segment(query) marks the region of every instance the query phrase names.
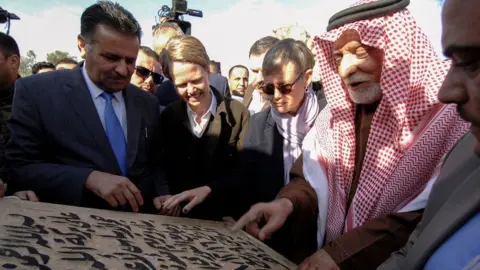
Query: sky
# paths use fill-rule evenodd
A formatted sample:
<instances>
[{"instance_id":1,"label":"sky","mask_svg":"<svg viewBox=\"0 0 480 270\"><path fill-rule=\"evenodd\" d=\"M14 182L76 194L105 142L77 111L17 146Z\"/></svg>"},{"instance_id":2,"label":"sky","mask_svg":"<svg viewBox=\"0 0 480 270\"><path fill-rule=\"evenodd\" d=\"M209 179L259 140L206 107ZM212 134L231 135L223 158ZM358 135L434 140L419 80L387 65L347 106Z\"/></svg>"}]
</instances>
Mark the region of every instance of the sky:
<instances>
[{"instance_id":1,"label":"sky","mask_svg":"<svg viewBox=\"0 0 480 270\"><path fill-rule=\"evenodd\" d=\"M282 26L295 24L305 27L311 36L320 34L325 31L328 20L334 13L351 5L356 0L207 0L188 0L188 8L203 11L203 18L197 18L186 15L184 19L192 23L192 34L201 40L205 46L211 59L222 63L222 73L226 74L231 66L238 64L248 65L248 52L251 46L257 39L272 34L272 30ZM89 0L0 0L0 7L19 16L21 20L12 21L10 33L16 40L20 47L21 54L26 55L27 50L34 50L38 61L45 60L47 53L57 50L65 51L74 56L79 56L76 44L76 37L80 30L80 16L85 8L97 1ZM438 0L412 0L409 9L431 41L437 52L441 53L440 38L441 34L440 15L441 8ZM164 5L171 6L171 1L161 0L117 0L136 17L143 29L142 45L151 46L152 41L151 30L156 21L157 11Z\"/></svg>"}]
</instances>

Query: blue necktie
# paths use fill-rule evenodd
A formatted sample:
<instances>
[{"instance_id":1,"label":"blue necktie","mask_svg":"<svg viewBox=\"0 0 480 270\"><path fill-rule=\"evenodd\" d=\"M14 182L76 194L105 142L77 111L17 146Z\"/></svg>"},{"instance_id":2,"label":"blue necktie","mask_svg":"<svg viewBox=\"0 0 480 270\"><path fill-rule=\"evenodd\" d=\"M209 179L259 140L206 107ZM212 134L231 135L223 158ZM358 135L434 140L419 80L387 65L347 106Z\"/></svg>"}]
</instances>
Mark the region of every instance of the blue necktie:
<instances>
[{"instance_id":1,"label":"blue necktie","mask_svg":"<svg viewBox=\"0 0 480 270\"><path fill-rule=\"evenodd\" d=\"M101 95L106 101L104 113L104 117L106 130L106 134L109 140L111 146L116 158L123 175L126 176L126 141L123 130L121 124L114 111L112 103L113 94L108 92L103 92Z\"/></svg>"}]
</instances>

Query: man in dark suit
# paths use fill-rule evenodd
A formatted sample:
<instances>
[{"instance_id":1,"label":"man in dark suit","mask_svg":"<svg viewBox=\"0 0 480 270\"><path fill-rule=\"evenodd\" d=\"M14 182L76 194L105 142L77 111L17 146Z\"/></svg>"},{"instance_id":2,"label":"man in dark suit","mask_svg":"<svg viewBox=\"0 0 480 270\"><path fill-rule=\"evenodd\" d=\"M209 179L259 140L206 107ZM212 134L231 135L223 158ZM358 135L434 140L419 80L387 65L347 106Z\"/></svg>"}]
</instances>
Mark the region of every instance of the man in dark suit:
<instances>
[{"instance_id":1,"label":"man in dark suit","mask_svg":"<svg viewBox=\"0 0 480 270\"><path fill-rule=\"evenodd\" d=\"M480 2L476 0L446 0L443 7L442 18L442 39L444 54L452 60L452 66L444 81L438 96L440 101L444 103L455 103L461 116L471 123L471 132L462 139L447 156L439 177L432 190L422 219L405 246L389 258L379 269L476 269L480 268L480 234L478 229L480 224L480 84L478 72L479 68L477 54L480 49L480 28L471 26L480 24Z\"/></svg>"},{"instance_id":2,"label":"man in dark suit","mask_svg":"<svg viewBox=\"0 0 480 270\"><path fill-rule=\"evenodd\" d=\"M20 63L20 51L17 43L14 38L4 33L0 33L0 198L12 194L24 200L38 201L37 196L31 191L18 191L14 194L7 189L7 185L4 183L6 179L5 146L10 137L10 131L7 127L8 118L10 118L12 106L15 81L21 76L18 74Z\"/></svg>"},{"instance_id":3,"label":"man in dark suit","mask_svg":"<svg viewBox=\"0 0 480 270\"><path fill-rule=\"evenodd\" d=\"M267 108L268 108L269 104L267 96L260 91L259 88L264 82L262 71L262 66L263 60L267 52L279 41L277 38L270 36L266 36L256 41L252 46L249 51L250 73L253 78L252 82L245 92L243 103L248 109L252 116L257 113L262 111Z\"/></svg>"},{"instance_id":4,"label":"man in dark suit","mask_svg":"<svg viewBox=\"0 0 480 270\"><path fill-rule=\"evenodd\" d=\"M159 101L161 106L167 106L172 103L180 99L176 91L175 86L171 80L167 78L158 86L156 93L155 91L155 96L157 97Z\"/></svg>"},{"instance_id":5,"label":"man in dark suit","mask_svg":"<svg viewBox=\"0 0 480 270\"><path fill-rule=\"evenodd\" d=\"M224 97L228 97L231 98L231 95L228 83L228 79L220 74L216 73L210 73L209 79L210 81L210 85L212 86L220 92Z\"/></svg>"},{"instance_id":6,"label":"man in dark suit","mask_svg":"<svg viewBox=\"0 0 480 270\"><path fill-rule=\"evenodd\" d=\"M81 32L78 38L78 45L85 54L85 63L75 69L56 71L17 80L11 118L9 125L12 134L6 150L7 165L9 169L9 187L18 190L32 189L42 201L63 204L106 209L116 209L153 212L153 197L168 192L162 184L160 157L155 154L158 136L159 104L156 98L129 83L135 67L135 62L140 44L141 28L132 14L117 4L102 1L87 8L81 16Z\"/></svg>"}]
</instances>

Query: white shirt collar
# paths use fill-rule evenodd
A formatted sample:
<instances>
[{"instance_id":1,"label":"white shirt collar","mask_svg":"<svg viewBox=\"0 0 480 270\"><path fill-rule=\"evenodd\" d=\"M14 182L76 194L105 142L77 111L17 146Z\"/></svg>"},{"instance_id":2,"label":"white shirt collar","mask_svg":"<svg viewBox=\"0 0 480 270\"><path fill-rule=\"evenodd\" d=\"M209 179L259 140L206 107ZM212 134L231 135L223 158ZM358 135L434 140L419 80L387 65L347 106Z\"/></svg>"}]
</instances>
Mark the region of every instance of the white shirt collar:
<instances>
[{"instance_id":1,"label":"white shirt collar","mask_svg":"<svg viewBox=\"0 0 480 270\"><path fill-rule=\"evenodd\" d=\"M262 111L263 108L268 101L268 100L264 95L259 93L256 89L254 89L252 95L252 99L249 106L248 105L248 110L249 110L251 115L255 114Z\"/></svg>"},{"instance_id":2,"label":"white shirt collar","mask_svg":"<svg viewBox=\"0 0 480 270\"><path fill-rule=\"evenodd\" d=\"M211 99L211 103L209 109L202 117L203 117L208 114L215 115L216 113L217 106L217 102L214 94L212 90L210 88ZM189 104L187 102L187 111L195 116L197 116L195 112L191 109Z\"/></svg>"},{"instance_id":3,"label":"white shirt collar","mask_svg":"<svg viewBox=\"0 0 480 270\"><path fill-rule=\"evenodd\" d=\"M217 106L217 102L213 92L210 88L211 99L211 103L209 109L205 114L201 116L200 123L196 123L195 119L197 116L195 112L191 109L188 103L187 104L187 114L189 119L190 125L195 136L199 137L198 138L202 137L207 127L210 120L211 115L215 115L216 113Z\"/></svg>"}]
</instances>

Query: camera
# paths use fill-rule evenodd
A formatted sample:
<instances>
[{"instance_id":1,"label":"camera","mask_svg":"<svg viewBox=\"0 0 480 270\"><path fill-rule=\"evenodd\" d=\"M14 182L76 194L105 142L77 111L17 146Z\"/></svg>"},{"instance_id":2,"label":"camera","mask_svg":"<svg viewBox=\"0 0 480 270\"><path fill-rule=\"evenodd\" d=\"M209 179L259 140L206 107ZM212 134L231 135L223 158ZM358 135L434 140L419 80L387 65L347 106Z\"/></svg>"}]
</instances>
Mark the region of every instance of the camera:
<instances>
[{"instance_id":1,"label":"camera","mask_svg":"<svg viewBox=\"0 0 480 270\"><path fill-rule=\"evenodd\" d=\"M6 34L8 35L10 31L10 24L11 20L19 20L20 18L16 15L12 13L10 13L6 10L4 10L1 6L0 9L0 24L2 24L6 23L7 25L7 30Z\"/></svg>"},{"instance_id":2,"label":"camera","mask_svg":"<svg viewBox=\"0 0 480 270\"><path fill-rule=\"evenodd\" d=\"M186 34L191 35L191 23L183 20L183 15L187 15L197 17L203 17L203 12L200 10L188 9L188 4L186 0L172 0L172 6L171 8L165 5L158 11L158 16L161 18L167 18L167 22L172 22L177 24L182 30ZM155 28L155 24L152 28Z\"/></svg>"}]
</instances>

